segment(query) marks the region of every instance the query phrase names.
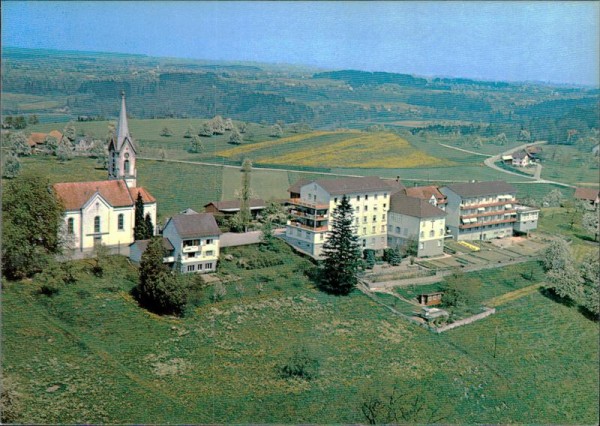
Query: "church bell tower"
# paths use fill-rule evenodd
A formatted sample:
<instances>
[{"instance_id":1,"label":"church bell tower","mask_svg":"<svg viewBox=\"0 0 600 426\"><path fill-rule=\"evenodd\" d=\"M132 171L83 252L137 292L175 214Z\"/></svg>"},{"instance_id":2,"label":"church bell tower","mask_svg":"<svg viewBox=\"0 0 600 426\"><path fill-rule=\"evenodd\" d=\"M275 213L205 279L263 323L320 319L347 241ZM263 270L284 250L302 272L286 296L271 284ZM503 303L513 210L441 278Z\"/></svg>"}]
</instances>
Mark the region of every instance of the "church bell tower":
<instances>
[{"instance_id":1,"label":"church bell tower","mask_svg":"<svg viewBox=\"0 0 600 426\"><path fill-rule=\"evenodd\" d=\"M109 180L124 180L126 184L129 188L135 188L137 172L136 167L136 150L129 132L126 110L125 97L125 92L122 90L121 95L122 100L120 113L116 131L111 137L108 148L109 153L108 166L108 176Z\"/></svg>"}]
</instances>

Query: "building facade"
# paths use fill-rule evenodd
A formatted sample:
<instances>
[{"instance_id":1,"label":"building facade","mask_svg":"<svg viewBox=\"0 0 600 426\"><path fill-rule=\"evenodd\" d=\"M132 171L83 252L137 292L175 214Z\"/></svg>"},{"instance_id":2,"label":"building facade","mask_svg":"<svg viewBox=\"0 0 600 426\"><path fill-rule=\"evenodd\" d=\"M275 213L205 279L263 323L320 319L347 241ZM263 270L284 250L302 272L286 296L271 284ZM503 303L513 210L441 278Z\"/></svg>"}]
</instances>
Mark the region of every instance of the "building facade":
<instances>
[{"instance_id":1,"label":"building facade","mask_svg":"<svg viewBox=\"0 0 600 426\"><path fill-rule=\"evenodd\" d=\"M129 133L125 108L125 98L122 94L122 106L117 131L109 143L109 180L103 181L60 183L54 185L55 193L65 206L65 214L62 232L68 247L82 252L89 251L98 245L104 245L110 248L127 248L134 240L135 201L140 194L144 205L144 216L149 214L153 224L156 225L157 213L157 201L145 188L136 186L136 152L133 146L133 141Z\"/></svg>"},{"instance_id":2,"label":"building facade","mask_svg":"<svg viewBox=\"0 0 600 426\"><path fill-rule=\"evenodd\" d=\"M532 207L517 205L516 208L516 220L514 223L513 228L516 234L528 234L532 230L536 229L539 217L540 209Z\"/></svg>"},{"instance_id":3,"label":"building facade","mask_svg":"<svg viewBox=\"0 0 600 426\"><path fill-rule=\"evenodd\" d=\"M320 257L323 245L327 239L331 224L330 219L333 211L341 201L343 196L347 197L353 209L354 227L362 249L381 249L387 247L387 226L390 195L404 187L398 182L385 181L377 177L360 177L328 180L302 181L300 185L294 185L289 190L291 197L289 201L291 219L287 224L285 238L291 245L314 257Z\"/></svg>"},{"instance_id":4,"label":"building facade","mask_svg":"<svg viewBox=\"0 0 600 426\"><path fill-rule=\"evenodd\" d=\"M168 240L173 248L172 257L176 263L181 263L181 273L204 273L216 271L219 256L221 232L213 215L209 213L197 213L192 210L187 210L186 212L169 218L164 226L162 236Z\"/></svg>"},{"instance_id":5,"label":"building facade","mask_svg":"<svg viewBox=\"0 0 600 426\"><path fill-rule=\"evenodd\" d=\"M426 200L407 196L401 193L391 195L390 209L388 214L387 239L387 247L403 247L413 241L417 244L417 257L439 256L443 254L444 242L446 231L445 221L446 213Z\"/></svg>"},{"instance_id":6,"label":"building facade","mask_svg":"<svg viewBox=\"0 0 600 426\"><path fill-rule=\"evenodd\" d=\"M447 197L446 215L446 225L455 240L483 240L513 236L513 224L517 221L516 196L516 189L508 183L500 181L492 182L478 182L455 184L441 188L441 192Z\"/></svg>"}]
</instances>

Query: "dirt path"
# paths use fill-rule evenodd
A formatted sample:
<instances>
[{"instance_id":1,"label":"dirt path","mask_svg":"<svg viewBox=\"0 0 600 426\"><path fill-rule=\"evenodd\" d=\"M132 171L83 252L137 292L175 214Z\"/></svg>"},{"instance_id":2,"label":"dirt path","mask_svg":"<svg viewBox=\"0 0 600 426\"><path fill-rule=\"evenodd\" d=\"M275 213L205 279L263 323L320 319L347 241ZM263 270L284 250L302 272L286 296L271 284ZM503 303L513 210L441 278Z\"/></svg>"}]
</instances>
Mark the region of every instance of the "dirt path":
<instances>
[{"instance_id":1,"label":"dirt path","mask_svg":"<svg viewBox=\"0 0 600 426\"><path fill-rule=\"evenodd\" d=\"M452 149L475 155L487 157L492 157L492 155L484 154L468 150L452 146L445 144L439 143L439 145Z\"/></svg>"},{"instance_id":2,"label":"dirt path","mask_svg":"<svg viewBox=\"0 0 600 426\"><path fill-rule=\"evenodd\" d=\"M483 305L490 307L496 307L504 304L521 298L536 292L541 287L546 283L542 282L529 286L495 297L484 302Z\"/></svg>"}]
</instances>

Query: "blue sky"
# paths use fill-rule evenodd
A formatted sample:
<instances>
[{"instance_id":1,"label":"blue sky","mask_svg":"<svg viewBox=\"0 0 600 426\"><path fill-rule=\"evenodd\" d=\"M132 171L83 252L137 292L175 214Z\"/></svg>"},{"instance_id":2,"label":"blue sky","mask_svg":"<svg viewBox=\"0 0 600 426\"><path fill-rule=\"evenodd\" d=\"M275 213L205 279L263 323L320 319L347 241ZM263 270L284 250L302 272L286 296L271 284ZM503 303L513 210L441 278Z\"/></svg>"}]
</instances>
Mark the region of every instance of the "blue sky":
<instances>
[{"instance_id":1,"label":"blue sky","mask_svg":"<svg viewBox=\"0 0 600 426\"><path fill-rule=\"evenodd\" d=\"M158 56L300 64L337 69L354 69L408 73L427 76L448 76L517 81L529 80L594 85L599 86L599 40L600 2L248 2L102 2L36 2L2 1L2 46L135 53Z\"/></svg>"}]
</instances>

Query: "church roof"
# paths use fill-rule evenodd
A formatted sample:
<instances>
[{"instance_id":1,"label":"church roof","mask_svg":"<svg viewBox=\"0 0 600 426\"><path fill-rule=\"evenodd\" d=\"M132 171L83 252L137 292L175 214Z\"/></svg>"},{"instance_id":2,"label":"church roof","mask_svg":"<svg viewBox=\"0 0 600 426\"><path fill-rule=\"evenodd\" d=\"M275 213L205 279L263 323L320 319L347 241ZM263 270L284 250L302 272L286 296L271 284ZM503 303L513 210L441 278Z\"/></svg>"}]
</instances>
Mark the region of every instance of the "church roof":
<instances>
[{"instance_id":1,"label":"church roof","mask_svg":"<svg viewBox=\"0 0 600 426\"><path fill-rule=\"evenodd\" d=\"M112 207L118 207L133 206L137 197L138 192L142 194L142 199L144 203L155 203L156 199L145 189L140 187L136 188L128 188L123 180L110 180L106 181L78 182L58 183L54 185L55 192L62 201L66 210L78 210L82 208L97 191Z\"/></svg>"},{"instance_id":2,"label":"church roof","mask_svg":"<svg viewBox=\"0 0 600 426\"><path fill-rule=\"evenodd\" d=\"M136 200L139 192L142 196L142 200L144 204L150 203L154 203L157 201L156 200L147 190L142 187L137 187L133 188L129 188L129 191L132 198L135 203Z\"/></svg>"},{"instance_id":3,"label":"church roof","mask_svg":"<svg viewBox=\"0 0 600 426\"><path fill-rule=\"evenodd\" d=\"M116 151L120 151L122 147L126 140L130 140L129 141L134 149L133 141L129 132L127 117L125 99L125 93L123 92L121 93L122 99L121 109L117 125L116 134L115 147Z\"/></svg>"},{"instance_id":4,"label":"church roof","mask_svg":"<svg viewBox=\"0 0 600 426\"><path fill-rule=\"evenodd\" d=\"M63 203L66 210L77 210L83 207L96 192L100 194L111 206L116 207L131 206L135 203L124 181L118 180L111 180L109 181L75 182L65 183L58 183L54 185L56 193Z\"/></svg>"}]
</instances>

